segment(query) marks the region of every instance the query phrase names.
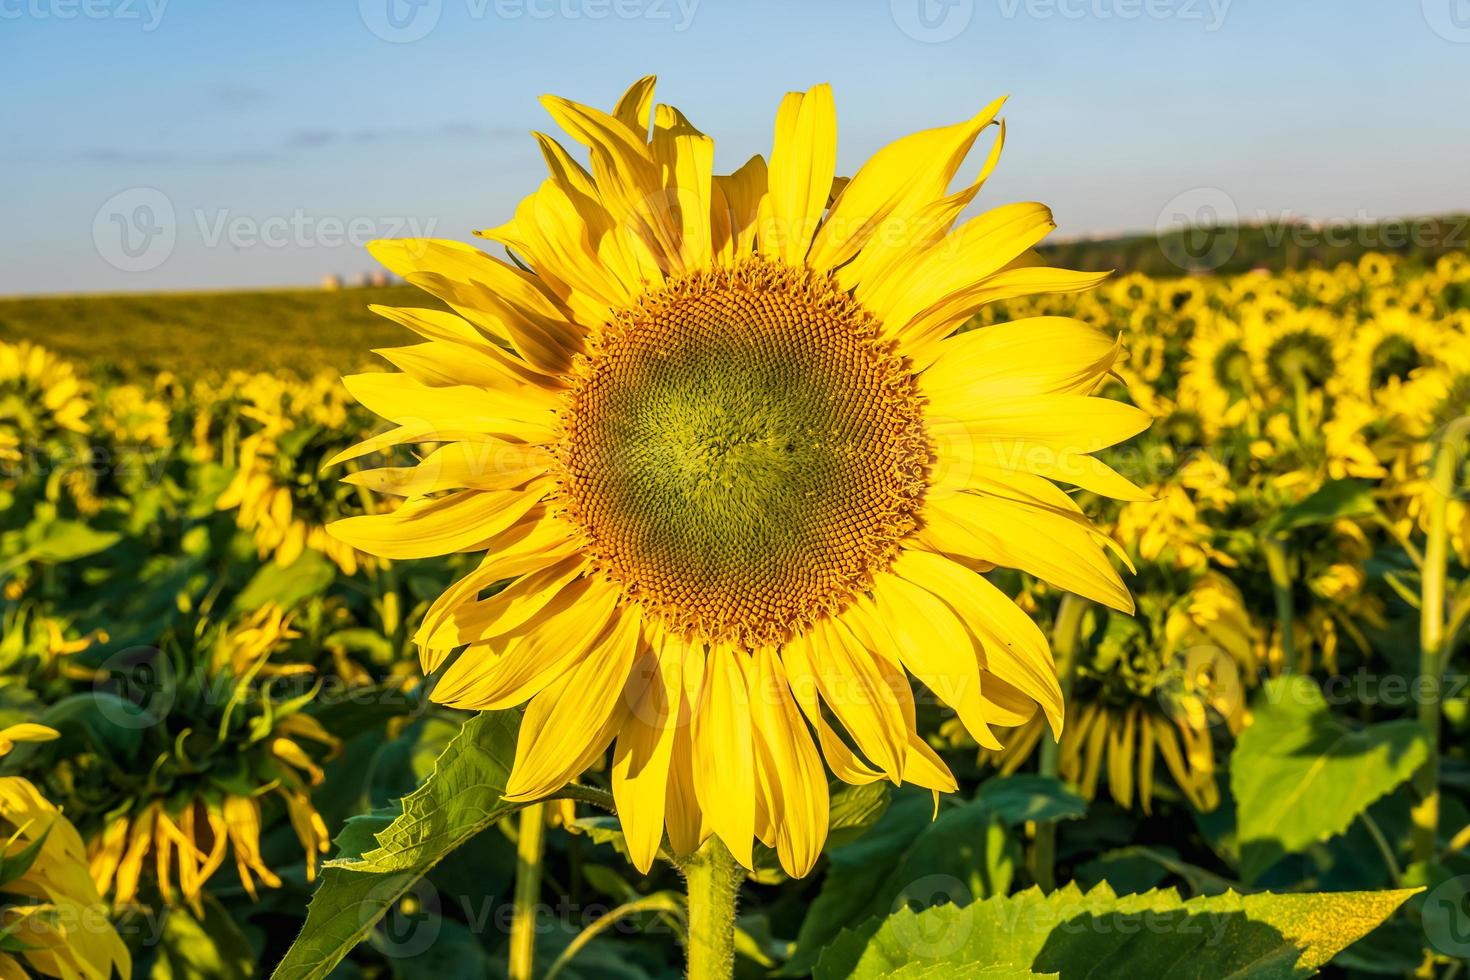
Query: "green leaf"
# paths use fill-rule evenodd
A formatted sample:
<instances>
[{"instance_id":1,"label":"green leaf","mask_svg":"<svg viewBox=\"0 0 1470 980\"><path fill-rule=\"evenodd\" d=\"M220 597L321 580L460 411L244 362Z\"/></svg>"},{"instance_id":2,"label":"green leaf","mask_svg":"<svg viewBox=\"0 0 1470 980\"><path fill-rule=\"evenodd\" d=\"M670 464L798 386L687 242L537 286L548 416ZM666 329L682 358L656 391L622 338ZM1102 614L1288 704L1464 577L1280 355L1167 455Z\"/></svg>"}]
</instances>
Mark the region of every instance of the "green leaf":
<instances>
[{"instance_id":1,"label":"green leaf","mask_svg":"<svg viewBox=\"0 0 1470 980\"><path fill-rule=\"evenodd\" d=\"M981 785L976 794L976 802L982 804L1009 826L1032 821L1053 821L1078 819L1085 816L1087 805L1083 798L1067 789L1061 781L1055 778L1036 774L1020 774L1006 777L992 778Z\"/></svg>"},{"instance_id":2,"label":"green leaf","mask_svg":"<svg viewBox=\"0 0 1470 980\"><path fill-rule=\"evenodd\" d=\"M1264 531L1269 534L1281 533L1304 527L1330 523L1336 520L1372 516L1377 510L1371 491L1371 485L1363 481L1343 479L1330 481L1298 503L1278 513L1267 522Z\"/></svg>"},{"instance_id":3,"label":"green leaf","mask_svg":"<svg viewBox=\"0 0 1470 980\"><path fill-rule=\"evenodd\" d=\"M842 846L855 840L878 822L887 811L890 803L889 783L878 781L861 785L843 784L831 794L828 838L825 847L829 849Z\"/></svg>"},{"instance_id":4,"label":"green leaf","mask_svg":"<svg viewBox=\"0 0 1470 980\"><path fill-rule=\"evenodd\" d=\"M292 608L302 600L320 594L328 588L336 577L336 567L321 553L308 549L303 552L294 563L284 568L271 561L263 564L240 593L235 598L231 608L238 613L254 611L268 604L274 604L286 609Z\"/></svg>"},{"instance_id":5,"label":"green leaf","mask_svg":"<svg viewBox=\"0 0 1470 980\"><path fill-rule=\"evenodd\" d=\"M68 520L56 520L34 524L26 530L26 543L23 554L26 560L47 563L64 563L93 555L107 549L121 539L122 535L116 532L97 530L81 522Z\"/></svg>"},{"instance_id":6,"label":"green leaf","mask_svg":"<svg viewBox=\"0 0 1470 980\"><path fill-rule=\"evenodd\" d=\"M1071 883L1047 896L1035 887L1012 897L997 896L965 907L937 906L918 912L906 908L878 923L846 930L823 953L813 973L814 980L873 980L880 977L939 977L941 965L956 976L971 963L985 963L1000 976L1026 976L1029 972L1079 976L1157 977L1180 975L1180 964L1187 964L1186 976L1279 979L1311 975L1344 948L1388 918L1414 890L1244 896L1233 893L1184 901L1173 889L1119 897L1104 883L1086 894Z\"/></svg>"},{"instance_id":7,"label":"green leaf","mask_svg":"<svg viewBox=\"0 0 1470 980\"><path fill-rule=\"evenodd\" d=\"M24 877L32 866L50 834L50 827L47 827L35 840L18 851L7 854L0 854L0 886L8 885Z\"/></svg>"},{"instance_id":8,"label":"green leaf","mask_svg":"<svg viewBox=\"0 0 1470 980\"><path fill-rule=\"evenodd\" d=\"M184 907L170 909L164 922L160 951L152 970L152 980L242 980L254 976L255 953L227 911L211 896L206 895L203 921L197 919Z\"/></svg>"},{"instance_id":9,"label":"green leaf","mask_svg":"<svg viewBox=\"0 0 1470 980\"><path fill-rule=\"evenodd\" d=\"M946 808L934 819L932 797L928 792L898 791L888 811L864 837L829 852L829 867L820 892L811 904L798 932L795 954L779 973L784 976L802 976L811 970L822 948L848 924L887 914L903 904L929 905L937 901L966 901L1008 891L1019 859L1016 846L994 814L982 803L972 802Z\"/></svg>"},{"instance_id":10,"label":"green leaf","mask_svg":"<svg viewBox=\"0 0 1470 980\"><path fill-rule=\"evenodd\" d=\"M337 858L355 858L376 846L378 834L386 830L401 814L401 803L373 810L367 813L354 815L348 818L334 840Z\"/></svg>"},{"instance_id":11,"label":"green leaf","mask_svg":"<svg viewBox=\"0 0 1470 980\"><path fill-rule=\"evenodd\" d=\"M421 787L403 799L403 813L387 827L374 835L378 845L355 857L343 857L327 862L300 935L272 975L280 980L318 980L328 975L349 951L371 933L376 923L439 861L501 817L520 809L521 805L504 803L502 796L513 757L519 716L515 711L481 713L466 722L438 760L434 770Z\"/></svg>"},{"instance_id":12,"label":"green leaf","mask_svg":"<svg viewBox=\"0 0 1470 980\"><path fill-rule=\"evenodd\" d=\"M1241 879L1251 883L1284 856L1341 833L1374 802L1411 777L1428 755L1420 726L1409 720L1381 723L1354 730L1335 719L1316 684L1306 677L1286 677L1269 680L1256 699L1253 723L1240 735L1231 759L1231 788L1236 801Z\"/></svg>"}]
</instances>

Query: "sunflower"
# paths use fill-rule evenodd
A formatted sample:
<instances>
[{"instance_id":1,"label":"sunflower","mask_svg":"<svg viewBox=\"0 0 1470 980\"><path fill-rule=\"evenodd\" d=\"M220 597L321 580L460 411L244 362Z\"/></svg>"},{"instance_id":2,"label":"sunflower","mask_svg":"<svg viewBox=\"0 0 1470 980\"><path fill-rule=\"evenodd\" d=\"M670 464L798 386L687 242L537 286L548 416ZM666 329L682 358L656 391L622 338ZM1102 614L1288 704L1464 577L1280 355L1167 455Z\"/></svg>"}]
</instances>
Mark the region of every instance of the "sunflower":
<instances>
[{"instance_id":1,"label":"sunflower","mask_svg":"<svg viewBox=\"0 0 1470 980\"><path fill-rule=\"evenodd\" d=\"M93 491L93 475L85 464L88 451L84 436L91 430L87 418L91 405L85 386L71 364L39 346L23 341L13 344L0 342L0 489L15 490L29 473L45 474L44 491L48 500L57 501L65 494L83 513L95 513L102 504Z\"/></svg>"},{"instance_id":2,"label":"sunflower","mask_svg":"<svg viewBox=\"0 0 1470 980\"><path fill-rule=\"evenodd\" d=\"M86 418L90 405L81 382L71 364L58 358L42 347L23 341L15 344L0 342L0 461L15 462L21 458L25 449L40 446L59 434L87 434L89 428Z\"/></svg>"},{"instance_id":3,"label":"sunflower","mask_svg":"<svg viewBox=\"0 0 1470 980\"><path fill-rule=\"evenodd\" d=\"M127 980L132 975L129 953L108 918L106 906L88 874L85 846L75 827L26 778L15 776L0 777L0 924L0 976L22 978L34 974L83 980L110 980L115 975ZM0 730L0 756L8 753L16 742L53 740L58 733L41 725L19 724Z\"/></svg>"},{"instance_id":4,"label":"sunflower","mask_svg":"<svg viewBox=\"0 0 1470 980\"><path fill-rule=\"evenodd\" d=\"M1047 646L1037 627L978 572L1000 564L1022 569L1121 610L1133 603L1083 511L1047 477L1130 498L1138 489L1087 454L1145 429L1141 410L1089 395L1120 353L1115 340L1074 320L1032 319L949 335L987 302L1038 291L1087 289L1103 276L1041 267L1031 249L1055 226L1041 204L1012 204L953 227L996 163L993 151L974 181L949 194L949 184L1000 103L959 124L906 137L882 149L848 181L834 181L835 117L829 86L787 95L778 110L773 151L726 176L712 174L713 143L673 107L653 105L653 79L637 81L611 114L551 96L543 102L557 122L590 151L590 172L551 137L537 134L551 176L506 225L481 234L514 250L515 264L442 240L376 242L374 255L456 311L380 310L426 339L383 354L404 373L349 376L348 390L397 426L341 458L408 441L442 444L414 467L362 471L353 482L409 499L395 512L339 521L331 531L352 546L393 560L484 550L485 561L432 605L417 635L424 670L440 673L433 698L464 709L501 709L528 701L506 799L535 800L560 789L616 741L611 778L635 864L648 868L666 825L673 852L688 855L713 833L749 868L754 837L774 847L788 873L805 875L826 839L828 788L810 726L832 771L852 783L885 779L953 792L954 777L916 732L909 674L951 705L980 744L998 745L990 726L1023 723L1039 705L1055 729L1063 703ZM856 753L833 731L828 712L852 738Z\"/></svg>"},{"instance_id":5,"label":"sunflower","mask_svg":"<svg viewBox=\"0 0 1470 980\"><path fill-rule=\"evenodd\" d=\"M247 403L240 412L256 429L239 442L237 473L215 503L219 510L235 509L237 527L250 531L261 557L272 556L278 566L290 566L308 549L324 554L347 575L355 574L362 560L357 551L325 532L326 521L357 511L351 490L319 476L322 464L360 430L349 426L349 407L343 403L338 385L324 377L299 385L269 375L257 375L243 387Z\"/></svg>"},{"instance_id":6,"label":"sunflower","mask_svg":"<svg viewBox=\"0 0 1470 980\"><path fill-rule=\"evenodd\" d=\"M1242 424L1251 413L1257 398L1251 354L1246 346L1244 331L1237 323L1225 316L1204 317L1190 340L1178 387L1180 405L1195 413L1210 436L1217 434L1221 426Z\"/></svg>"},{"instance_id":7,"label":"sunflower","mask_svg":"<svg viewBox=\"0 0 1470 980\"><path fill-rule=\"evenodd\" d=\"M1395 405L1400 399L1402 387L1413 383L1417 375L1437 363L1448 332L1404 311L1394 311L1360 324L1348 339L1346 354L1337 377L1337 389L1371 404Z\"/></svg>"},{"instance_id":8,"label":"sunflower","mask_svg":"<svg viewBox=\"0 0 1470 980\"><path fill-rule=\"evenodd\" d=\"M90 731L64 730L63 740L26 758L28 769L57 799L64 800L86 838L89 868L98 889L120 906L146 903L156 894L165 906L185 902L199 914L205 886L231 855L242 886L255 897L258 882L277 888L282 880L261 854L260 839L267 804L281 806L302 846L307 880L313 880L318 859L330 846L325 824L311 802L311 790L324 779L320 760L338 749L338 741L302 709L315 693L308 665L279 662L275 654L295 635L279 608L267 605L242 621L225 627L202 623L186 636L171 636L127 673L149 690L142 743L135 749L98 744Z\"/></svg>"},{"instance_id":9,"label":"sunflower","mask_svg":"<svg viewBox=\"0 0 1470 980\"><path fill-rule=\"evenodd\" d=\"M1144 813L1152 813L1158 760L1192 807L1205 812L1219 806L1217 730L1234 736L1248 723L1244 688L1254 683L1257 652L1263 641L1251 621L1238 589L1214 572L1199 576L1179 599L1171 585L1140 594L1138 618L1088 613L1085 650L1078 665L1073 697L1067 705L1068 723L1059 743L1059 774L1090 801L1104 783L1112 799L1127 809L1137 803ZM981 749L980 760L997 766L1003 775L1015 772L1027 761L1044 734L1034 719L1002 750Z\"/></svg>"}]
</instances>

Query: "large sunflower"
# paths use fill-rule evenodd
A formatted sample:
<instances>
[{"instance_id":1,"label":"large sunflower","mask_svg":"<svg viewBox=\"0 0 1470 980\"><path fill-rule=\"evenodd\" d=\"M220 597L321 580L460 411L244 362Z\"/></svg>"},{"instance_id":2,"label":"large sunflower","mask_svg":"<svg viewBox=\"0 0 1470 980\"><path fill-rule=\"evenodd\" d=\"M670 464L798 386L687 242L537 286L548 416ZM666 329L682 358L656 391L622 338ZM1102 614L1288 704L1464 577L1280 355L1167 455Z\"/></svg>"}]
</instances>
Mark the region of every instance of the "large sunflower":
<instances>
[{"instance_id":1,"label":"large sunflower","mask_svg":"<svg viewBox=\"0 0 1470 980\"><path fill-rule=\"evenodd\" d=\"M907 136L881 150L847 182L834 177L836 117L828 85L784 97L769 163L757 156L729 176L712 173L713 143L670 106L654 106L652 78L634 84L611 114L555 97L544 101L553 118L590 152L590 172L549 136L537 134L551 176L507 225L481 234L510 248L514 263L442 240L376 242L375 256L455 310L380 309L426 342L383 352L404 373L348 377L351 393L396 426L339 458L412 442L441 444L416 466L362 471L353 482L409 499L397 511L336 522L331 531L352 546L393 560L486 551L484 562L432 605L417 636L425 670L440 673L433 697L463 709L501 709L528 701L506 798L531 801L557 791L615 742L611 780L635 863L648 868L664 831L679 855L715 834L749 867L754 837L774 846L789 873L805 874L825 839L829 807L821 756L842 780L910 782L942 792L956 788L948 768L916 734L910 674L951 706L981 745L998 745L990 725L1020 725L1039 707L1057 729L1063 705L1047 643L1031 620L978 572L1009 565L1121 610L1133 605L1087 517L1048 477L1128 499L1139 491L1087 453L1130 437L1148 425L1143 411L1089 395L1119 356L1115 340L1079 322L1047 316L950 335L984 304L1011 296L1089 288L1103 276L1041 267L1031 249L1055 226L1042 204L1010 204L952 228L997 161L1000 138L973 182L950 194L948 186L1001 103L960 124Z\"/></svg>"}]
</instances>

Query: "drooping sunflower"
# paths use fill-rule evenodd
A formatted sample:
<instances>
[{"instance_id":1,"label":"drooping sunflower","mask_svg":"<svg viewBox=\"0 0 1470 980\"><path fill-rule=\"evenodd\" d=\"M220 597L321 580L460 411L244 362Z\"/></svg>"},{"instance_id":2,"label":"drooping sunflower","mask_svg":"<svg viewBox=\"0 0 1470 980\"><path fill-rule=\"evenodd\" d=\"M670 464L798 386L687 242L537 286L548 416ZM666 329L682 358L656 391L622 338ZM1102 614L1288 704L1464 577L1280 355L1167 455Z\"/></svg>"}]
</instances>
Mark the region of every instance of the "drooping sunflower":
<instances>
[{"instance_id":1,"label":"drooping sunflower","mask_svg":"<svg viewBox=\"0 0 1470 980\"><path fill-rule=\"evenodd\" d=\"M279 661L283 645L294 636L281 609L268 605L243 620L228 625L205 623L163 638L158 651L140 647L141 660L122 665L130 683L124 690L147 689L139 713L120 722L144 732L138 743L103 744L90 729L63 725L63 739L28 756L25 771L66 807L87 840L86 855L96 887L117 905L187 903L199 914L204 888L230 857L245 891L255 897L258 882L277 888L282 880L262 855L260 838L268 806L282 807L302 847L308 881L330 842L325 824L312 803L312 790L323 780L322 761L338 749L338 741L303 709L315 693L309 665Z\"/></svg>"},{"instance_id":2,"label":"drooping sunflower","mask_svg":"<svg viewBox=\"0 0 1470 980\"><path fill-rule=\"evenodd\" d=\"M1042 204L1013 204L955 225L997 162L1000 137L974 179L951 193L950 184L1001 103L962 123L905 137L881 150L848 181L835 178L835 109L828 85L784 97L769 162L757 156L729 176L713 174L713 143L673 107L653 104L653 78L636 82L611 114L557 97L543 100L552 117L590 153L590 170L550 136L536 135L551 174L506 225L480 234L512 251L510 263L452 241L375 242L375 257L455 310L379 309L425 341L382 353L403 372L348 377L348 390L395 426L339 459L409 443L439 443L417 466L360 471L353 482L408 499L394 512L338 521L330 530L353 547L394 560L485 551L484 562L431 606L417 635L424 670L439 674L433 698L464 709L503 709L528 701L506 798L531 801L560 789L615 742L611 780L635 864L647 869L666 829L675 854L689 854L713 833L748 868L755 837L774 847L787 872L806 874L825 840L829 807L822 757L839 778L955 789L952 774L916 733L910 676L934 690L982 745L999 745L990 727L1022 724L1039 708L1056 730L1063 712L1054 666L1041 631L980 571L1014 566L1119 610L1133 603L1090 521L1052 478L1125 499L1141 492L1088 454L1142 431L1146 413L1091 394L1120 354L1116 340L1075 320L1040 317L951 334L987 302L1031 293L1088 289L1103 276L1042 267L1032 249L1055 225Z\"/></svg>"},{"instance_id":3,"label":"drooping sunflower","mask_svg":"<svg viewBox=\"0 0 1470 980\"><path fill-rule=\"evenodd\" d=\"M131 958L109 920L107 908L89 876L84 842L72 824L25 777L0 776L0 976L22 978L33 975L91 980L131 977ZM8 753L17 742L55 739L57 732L36 724L18 724L0 731L0 757Z\"/></svg>"},{"instance_id":4,"label":"drooping sunflower","mask_svg":"<svg viewBox=\"0 0 1470 980\"><path fill-rule=\"evenodd\" d=\"M1068 725L1060 740L1058 767L1060 775L1090 801L1105 782L1110 797L1121 806L1152 813L1158 784L1156 772L1159 759L1182 796L1198 811L1212 811L1220 802L1217 774L1229 737L1238 734L1248 721L1245 688L1253 684L1261 640L1234 585L1216 572L1206 572L1179 593L1177 584L1140 594L1137 618L1088 612L1073 697L1068 702ZM1024 765L1045 734L1034 718L1001 751L981 747L980 758L1009 775ZM1158 574L1159 566L1144 567L1140 575Z\"/></svg>"}]
</instances>

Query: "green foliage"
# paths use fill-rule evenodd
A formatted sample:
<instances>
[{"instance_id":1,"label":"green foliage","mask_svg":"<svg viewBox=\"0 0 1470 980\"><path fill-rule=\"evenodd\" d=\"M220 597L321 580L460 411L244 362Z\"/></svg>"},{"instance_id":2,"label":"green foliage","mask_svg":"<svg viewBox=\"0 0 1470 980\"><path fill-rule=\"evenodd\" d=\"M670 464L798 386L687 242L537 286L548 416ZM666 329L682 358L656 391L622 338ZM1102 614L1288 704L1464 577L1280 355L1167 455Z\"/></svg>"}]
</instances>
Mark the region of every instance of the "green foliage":
<instances>
[{"instance_id":1,"label":"green foliage","mask_svg":"<svg viewBox=\"0 0 1470 980\"><path fill-rule=\"evenodd\" d=\"M153 966L151 980L245 980L255 975L256 953L217 900L205 904L203 919L196 918L187 908L171 909L164 922L160 952Z\"/></svg>"},{"instance_id":2,"label":"green foliage","mask_svg":"<svg viewBox=\"0 0 1470 980\"><path fill-rule=\"evenodd\" d=\"M1331 480L1298 503L1276 513L1266 524L1263 533L1282 533L1300 528L1328 524L1336 520L1368 517L1378 512L1373 498L1370 485L1361 480Z\"/></svg>"},{"instance_id":3,"label":"green foliage","mask_svg":"<svg viewBox=\"0 0 1470 980\"><path fill-rule=\"evenodd\" d=\"M1413 893L1409 890L1330 894L1228 894L1185 901L1172 889L1119 897L1105 884L1086 893L1070 884L1047 896L1034 888L1009 897L998 896L963 907L948 905L917 911L904 907L887 918L844 930L822 953L813 975L816 980L875 980L890 977L930 977L972 964L984 964L998 976L1023 977L1031 975L1147 977L1177 976L1276 979L1310 976L1337 953L1384 921Z\"/></svg>"},{"instance_id":4,"label":"green foliage","mask_svg":"<svg viewBox=\"0 0 1470 980\"><path fill-rule=\"evenodd\" d=\"M518 718L513 712L481 713L464 724L421 787L403 799L402 812L390 824L373 834L374 845L358 854L346 853L329 862L311 902L302 932L273 975L282 980L310 980L327 976L349 951L368 936L378 922L435 864L501 817L520 808L501 800L513 755ZM364 843L360 830L354 830L349 841L355 845Z\"/></svg>"},{"instance_id":5,"label":"green foliage","mask_svg":"<svg viewBox=\"0 0 1470 980\"><path fill-rule=\"evenodd\" d=\"M1015 877L1019 860L1018 847L999 817L981 801L948 806L933 817L934 802L930 794L909 790L896 791L891 806L866 834L852 843L829 848L827 872L797 934L795 954L780 972L784 976L799 976L812 968L821 949L847 925L887 911L910 900L923 903L964 901L1006 892Z\"/></svg>"},{"instance_id":6,"label":"green foliage","mask_svg":"<svg viewBox=\"0 0 1470 980\"><path fill-rule=\"evenodd\" d=\"M1267 682L1255 703L1253 724L1241 735L1231 761L1231 784L1239 811L1239 840L1242 875L1247 882L1256 880L1283 856L1345 831L1370 805L1410 778L1427 757L1421 729L1412 721L1387 722L1354 729L1333 717L1318 686L1306 677L1286 677Z\"/></svg>"}]
</instances>

